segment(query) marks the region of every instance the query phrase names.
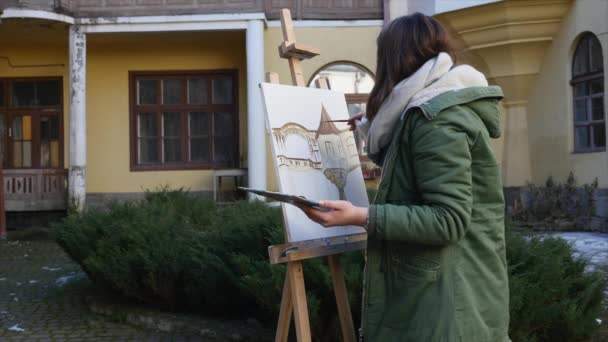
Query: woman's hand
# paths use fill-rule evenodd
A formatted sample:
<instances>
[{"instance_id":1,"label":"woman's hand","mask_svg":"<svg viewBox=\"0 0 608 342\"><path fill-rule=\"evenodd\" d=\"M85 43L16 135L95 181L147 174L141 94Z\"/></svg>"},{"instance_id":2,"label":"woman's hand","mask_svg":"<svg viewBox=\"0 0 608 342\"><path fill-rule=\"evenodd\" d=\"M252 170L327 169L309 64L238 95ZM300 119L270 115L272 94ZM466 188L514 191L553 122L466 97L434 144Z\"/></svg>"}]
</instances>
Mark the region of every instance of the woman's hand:
<instances>
[{"instance_id":1,"label":"woman's hand","mask_svg":"<svg viewBox=\"0 0 608 342\"><path fill-rule=\"evenodd\" d=\"M364 116L365 118L365 113L361 113L363 112L360 113L355 115L349 118L348 123L349 126L351 131L355 130L357 126L357 124Z\"/></svg>"},{"instance_id":2,"label":"woman's hand","mask_svg":"<svg viewBox=\"0 0 608 342\"><path fill-rule=\"evenodd\" d=\"M319 204L323 207L333 209L326 212L309 207L298 206L309 218L325 227L338 226L346 226L350 225L361 226L365 226L367 222L368 212L368 208L358 207L354 206L351 202L345 201L320 201Z\"/></svg>"}]
</instances>

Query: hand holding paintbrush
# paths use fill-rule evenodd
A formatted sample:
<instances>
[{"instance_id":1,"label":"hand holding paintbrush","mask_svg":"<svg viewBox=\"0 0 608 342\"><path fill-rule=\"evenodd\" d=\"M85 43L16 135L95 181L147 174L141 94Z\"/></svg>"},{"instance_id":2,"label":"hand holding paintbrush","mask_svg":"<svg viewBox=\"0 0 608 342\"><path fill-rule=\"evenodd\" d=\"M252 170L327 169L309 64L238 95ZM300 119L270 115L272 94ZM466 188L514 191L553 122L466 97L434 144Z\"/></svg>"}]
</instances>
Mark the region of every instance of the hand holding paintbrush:
<instances>
[{"instance_id":1,"label":"hand holding paintbrush","mask_svg":"<svg viewBox=\"0 0 608 342\"><path fill-rule=\"evenodd\" d=\"M332 120L327 120L323 122L341 122L348 123L349 126L351 131L355 130L356 127L361 123L365 116L365 113L360 113L355 115L348 119Z\"/></svg>"}]
</instances>

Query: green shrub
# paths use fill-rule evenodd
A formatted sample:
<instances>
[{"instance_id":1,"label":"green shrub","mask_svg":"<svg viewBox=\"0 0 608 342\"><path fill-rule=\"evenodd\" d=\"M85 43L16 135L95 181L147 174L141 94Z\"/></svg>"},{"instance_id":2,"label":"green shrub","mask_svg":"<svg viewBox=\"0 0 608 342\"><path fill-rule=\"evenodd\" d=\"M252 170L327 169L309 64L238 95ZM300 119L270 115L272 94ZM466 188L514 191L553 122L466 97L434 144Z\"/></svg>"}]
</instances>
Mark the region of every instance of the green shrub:
<instances>
[{"instance_id":1,"label":"green shrub","mask_svg":"<svg viewBox=\"0 0 608 342\"><path fill-rule=\"evenodd\" d=\"M254 317L271 325L275 324L280 302L285 274L285 265L269 265L267 246L283 243L283 227L281 210L258 203L241 202L230 206L216 207L213 202L199 198L184 191L170 191L166 189L153 193L147 193L145 199L136 203L113 204L106 210L88 210L82 214L74 213L52 228L54 238L95 282L127 297L168 310L195 311L215 316L236 317ZM335 315L335 305L329 272L323 259L305 262L305 277L310 315L316 340L336 341L338 322ZM343 256L351 298L359 301L362 279L362 254ZM358 317L359 311L357 306L353 311Z\"/></svg>"},{"instance_id":2,"label":"green shrub","mask_svg":"<svg viewBox=\"0 0 608 342\"><path fill-rule=\"evenodd\" d=\"M509 272L510 298L510 336L513 341L524 342L557 341L580 341L590 337L598 326L596 319L600 315L602 302L602 292L605 284L600 274L585 272L586 261L574 258L572 248L564 239L543 237L529 237L510 231L507 242L507 253Z\"/></svg>"},{"instance_id":3,"label":"green shrub","mask_svg":"<svg viewBox=\"0 0 608 342\"><path fill-rule=\"evenodd\" d=\"M80 214L73 214L53 227L53 235L70 256L79 263L91 279L125 296L166 309L195 311L214 316L237 317L256 317L273 328L278 314L285 272L285 265L269 265L267 246L284 242L281 211L258 203L241 202L231 206L217 207L211 202L182 191L165 191L148 193L144 201L128 204L114 204L107 210L90 210ZM563 240L551 239L525 238L516 233L509 233L507 243L511 293L511 336L514 341L575 341L589 335L594 330L600 306L602 285L598 274L583 272L587 262L573 259L571 249ZM341 340L330 274L324 258L304 261L304 272L314 341L334 341ZM363 263L363 253L350 253L341 256L355 324L360 322Z\"/></svg>"}]
</instances>

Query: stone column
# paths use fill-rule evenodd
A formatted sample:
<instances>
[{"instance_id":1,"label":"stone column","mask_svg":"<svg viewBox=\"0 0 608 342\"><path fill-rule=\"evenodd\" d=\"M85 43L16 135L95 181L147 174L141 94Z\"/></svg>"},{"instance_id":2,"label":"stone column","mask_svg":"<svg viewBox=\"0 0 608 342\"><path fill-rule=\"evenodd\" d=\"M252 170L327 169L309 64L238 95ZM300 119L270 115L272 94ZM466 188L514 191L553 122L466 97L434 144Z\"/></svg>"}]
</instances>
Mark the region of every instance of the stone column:
<instances>
[{"instance_id":1,"label":"stone column","mask_svg":"<svg viewBox=\"0 0 608 342\"><path fill-rule=\"evenodd\" d=\"M72 25L69 30L69 166L68 189L68 206L79 211L84 209L86 193L86 155L87 151L86 138L86 35L79 26Z\"/></svg>"},{"instance_id":2,"label":"stone column","mask_svg":"<svg viewBox=\"0 0 608 342\"><path fill-rule=\"evenodd\" d=\"M503 105L505 109L505 117L504 142L502 160L503 182L505 187L519 187L524 186L531 181L531 168L528 138L527 111L527 101L504 101Z\"/></svg>"},{"instance_id":3,"label":"stone column","mask_svg":"<svg viewBox=\"0 0 608 342\"><path fill-rule=\"evenodd\" d=\"M264 24L262 20L249 20L246 32L246 48L247 82L248 134L248 173L249 187L259 189L266 189L266 162L266 146L265 119L260 87L259 86L264 80Z\"/></svg>"}]
</instances>

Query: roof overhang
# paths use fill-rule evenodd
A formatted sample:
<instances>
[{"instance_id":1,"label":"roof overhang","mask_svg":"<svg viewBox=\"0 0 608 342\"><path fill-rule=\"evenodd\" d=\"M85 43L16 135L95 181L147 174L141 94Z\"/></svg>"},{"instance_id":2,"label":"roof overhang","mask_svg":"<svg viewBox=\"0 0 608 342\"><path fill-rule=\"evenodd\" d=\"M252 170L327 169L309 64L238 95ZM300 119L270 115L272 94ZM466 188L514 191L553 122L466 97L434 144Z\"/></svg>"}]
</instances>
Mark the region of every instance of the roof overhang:
<instances>
[{"instance_id":1,"label":"roof overhang","mask_svg":"<svg viewBox=\"0 0 608 342\"><path fill-rule=\"evenodd\" d=\"M189 15L145 16L119 17L77 18L71 16L50 11L15 8L5 8L0 15L0 19L42 19L66 23L72 25L79 25L84 32L89 33L145 32L195 31L238 30L245 30L250 20L262 20L266 22L266 17L264 13L211 14Z\"/></svg>"},{"instance_id":2,"label":"roof overhang","mask_svg":"<svg viewBox=\"0 0 608 342\"><path fill-rule=\"evenodd\" d=\"M484 72L490 81L503 87L506 103L521 103L527 99L529 91L540 71L546 50L560 29L562 21L569 11L573 0L506 0L439 14L434 16L448 27L455 39L459 57Z\"/></svg>"}]
</instances>

